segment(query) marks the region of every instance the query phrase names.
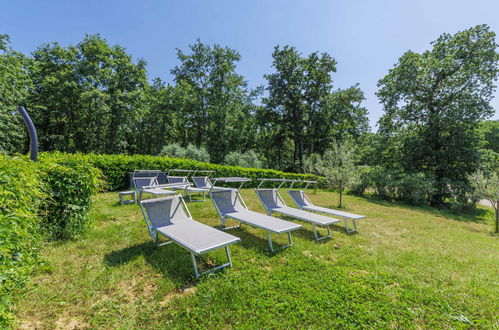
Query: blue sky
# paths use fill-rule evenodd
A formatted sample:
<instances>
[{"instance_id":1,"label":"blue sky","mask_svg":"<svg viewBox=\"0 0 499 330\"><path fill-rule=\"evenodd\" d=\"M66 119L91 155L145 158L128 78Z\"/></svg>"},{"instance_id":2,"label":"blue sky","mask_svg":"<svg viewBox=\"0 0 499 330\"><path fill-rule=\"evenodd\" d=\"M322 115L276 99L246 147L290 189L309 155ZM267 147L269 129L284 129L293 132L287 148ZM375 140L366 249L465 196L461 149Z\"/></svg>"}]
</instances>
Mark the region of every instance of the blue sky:
<instances>
[{"instance_id":1,"label":"blue sky","mask_svg":"<svg viewBox=\"0 0 499 330\"><path fill-rule=\"evenodd\" d=\"M383 112L375 95L377 81L384 76L402 54L409 49L420 52L430 47L429 43L444 32L453 33L478 24L488 24L499 34L499 0L477 0L473 1L453 0L381 0L321 1L265 0L247 1L239 0L185 1L121 0L50 1L0 0L0 33L10 34L13 48L28 54L41 44L56 41L63 45L75 44L82 40L85 34L99 33L111 43L123 46L135 57L147 60L150 78L158 76L171 83L170 69L178 63L175 48L185 49L198 38L205 43L215 43L235 49L242 55L237 71L244 76L252 87L265 83L263 74L271 72L271 55L274 45L293 45L304 55L314 51L327 52L338 61L337 72L333 76L335 88L346 88L358 82L366 94L364 105L368 108L372 127ZM492 103L496 110L495 119L499 118L499 91Z\"/></svg>"}]
</instances>

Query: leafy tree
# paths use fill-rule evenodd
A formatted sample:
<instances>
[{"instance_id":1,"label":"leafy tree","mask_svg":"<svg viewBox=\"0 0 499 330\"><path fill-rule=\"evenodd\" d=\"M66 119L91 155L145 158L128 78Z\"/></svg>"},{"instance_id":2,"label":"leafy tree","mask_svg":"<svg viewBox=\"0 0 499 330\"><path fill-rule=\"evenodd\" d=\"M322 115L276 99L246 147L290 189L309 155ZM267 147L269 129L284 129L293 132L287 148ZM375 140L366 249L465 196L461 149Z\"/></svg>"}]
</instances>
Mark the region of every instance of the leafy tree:
<instances>
[{"instance_id":1,"label":"leafy tree","mask_svg":"<svg viewBox=\"0 0 499 330\"><path fill-rule=\"evenodd\" d=\"M252 101L255 95L248 90L246 82L242 76L236 73L236 64L240 59L240 54L229 48L224 48L218 45L211 46L203 44L199 39L195 44L190 45L190 55L177 49L177 55L181 63L171 71L175 78L177 94L177 101L182 135L182 144L192 143L198 146L205 146L214 162L219 163L228 152L254 144L252 140L255 130L255 126L252 122L252 115L254 108Z\"/></svg>"},{"instance_id":2,"label":"leafy tree","mask_svg":"<svg viewBox=\"0 0 499 330\"><path fill-rule=\"evenodd\" d=\"M13 50L9 46L9 36L0 34L0 153L6 153L23 152L25 148L26 138L26 132L20 116L14 114L18 106L26 105L26 100L28 88L31 83L30 79L27 73L27 66L29 66L29 59L22 54Z\"/></svg>"},{"instance_id":3,"label":"leafy tree","mask_svg":"<svg viewBox=\"0 0 499 330\"><path fill-rule=\"evenodd\" d=\"M384 78L379 81L377 94L386 112L379 122L381 135L403 137L399 160L404 170L410 172L420 172L432 174L436 181L436 189L432 198L433 204L441 203L445 197L449 195L448 186L455 182L465 182L467 174L472 173L480 161L475 130L479 121L489 117L494 113L489 103L493 96L494 82L497 78L499 57L496 50L495 34L484 24L454 34L443 34L432 44L433 48L421 54L410 51L406 52Z\"/></svg>"},{"instance_id":4,"label":"leafy tree","mask_svg":"<svg viewBox=\"0 0 499 330\"><path fill-rule=\"evenodd\" d=\"M224 160L224 164L227 165L238 166L252 168L262 168L263 164L261 160L259 155L253 150L249 150L245 152L239 152L235 151L230 153L225 156Z\"/></svg>"},{"instance_id":5,"label":"leafy tree","mask_svg":"<svg viewBox=\"0 0 499 330\"><path fill-rule=\"evenodd\" d=\"M178 143L172 143L163 147L159 155L162 156L167 156L175 158L184 158L193 159L198 161L209 162L210 160L210 156L204 147L199 148L192 144L190 144L185 148L181 147Z\"/></svg>"},{"instance_id":6,"label":"leafy tree","mask_svg":"<svg viewBox=\"0 0 499 330\"><path fill-rule=\"evenodd\" d=\"M104 153L137 152L136 135L142 133L137 131L136 124L144 111L142 107L144 91L147 85L145 66L145 62L140 60L136 64L121 46L110 46L98 35L91 35L75 46L63 47L56 43L39 47L33 54L34 61L30 71L33 83L30 93L29 101L36 110L34 120L40 132L40 142L42 150L58 150L70 152L78 151Z\"/></svg>"},{"instance_id":7,"label":"leafy tree","mask_svg":"<svg viewBox=\"0 0 499 330\"><path fill-rule=\"evenodd\" d=\"M469 181L474 189L474 195L478 198L482 198L488 200L491 204L495 210L495 234L499 233L499 176L497 172L492 172L487 175L487 174L481 171L473 172L469 177Z\"/></svg>"},{"instance_id":8,"label":"leafy tree","mask_svg":"<svg viewBox=\"0 0 499 330\"><path fill-rule=\"evenodd\" d=\"M302 57L294 47L285 46L281 49L278 45L273 51L273 65L275 72L265 76L268 82L268 97L263 99L264 107L259 110L258 118L262 128L260 140L264 142L263 146L265 155L269 160L272 167L290 170L303 170L302 159L312 153L324 153L334 140L341 140L348 136L358 136L367 129L367 110L359 105L364 98L362 91L356 86L343 90L333 91L331 74L336 71L336 61L327 53L319 54L315 52L306 57Z\"/></svg>"},{"instance_id":9,"label":"leafy tree","mask_svg":"<svg viewBox=\"0 0 499 330\"><path fill-rule=\"evenodd\" d=\"M326 177L329 183L333 188L338 190L340 194L339 199L339 208L343 208L343 191L356 183L357 177L356 163L357 159L354 146L350 141L338 141L333 143L330 149L329 149L321 156L317 154L313 154L305 159L305 169L310 172L321 175Z\"/></svg>"}]
</instances>

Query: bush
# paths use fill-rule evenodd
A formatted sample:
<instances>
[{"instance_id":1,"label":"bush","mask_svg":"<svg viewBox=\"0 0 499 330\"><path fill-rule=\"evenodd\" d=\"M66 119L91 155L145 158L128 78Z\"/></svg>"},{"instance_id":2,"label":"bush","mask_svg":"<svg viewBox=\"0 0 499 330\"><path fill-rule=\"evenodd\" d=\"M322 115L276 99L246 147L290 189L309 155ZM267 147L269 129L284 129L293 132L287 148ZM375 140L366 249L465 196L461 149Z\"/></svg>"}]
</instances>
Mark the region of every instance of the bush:
<instances>
[{"instance_id":1,"label":"bush","mask_svg":"<svg viewBox=\"0 0 499 330\"><path fill-rule=\"evenodd\" d=\"M43 209L46 214L42 223L45 231L51 239L73 239L83 235L89 222L89 214L92 196L96 193L100 183L100 170L96 169L88 162L82 162L63 165L51 162L41 164L44 173L43 178L48 188L48 193L49 197L43 205Z\"/></svg>"},{"instance_id":2,"label":"bush","mask_svg":"<svg viewBox=\"0 0 499 330\"><path fill-rule=\"evenodd\" d=\"M250 150L243 153L235 151L230 153L225 156L224 161L225 165L233 166L237 166L249 168L262 168L262 162L258 154L254 150Z\"/></svg>"},{"instance_id":3,"label":"bush","mask_svg":"<svg viewBox=\"0 0 499 330\"><path fill-rule=\"evenodd\" d=\"M44 237L42 233L47 234L51 238L74 238L82 235L89 219L89 212L91 197L95 192L100 183L100 170L93 167L86 157L76 155L72 157L65 157L57 162L57 154L45 157L45 161L35 163L23 157L9 157L0 155L0 328L7 327L10 320L9 306L15 298L21 293L26 281L39 259L38 254L41 243Z\"/></svg>"},{"instance_id":4,"label":"bush","mask_svg":"<svg viewBox=\"0 0 499 330\"><path fill-rule=\"evenodd\" d=\"M40 173L35 163L23 158L12 158L0 155L0 291L0 328L7 327L10 317L8 306L11 302L21 291L33 268L38 263L38 252L42 238L39 229L40 218L38 214L38 209L45 197L43 184L38 179Z\"/></svg>"},{"instance_id":5,"label":"bush","mask_svg":"<svg viewBox=\"0 0 499 330\"><path fill-rule=\"evenodd\" d=\"M95 167L101 170L106 184L106 189L112 191L127 189L129 183L127 179L128 173L132 172L137 169L158 169L164 171L171 169L185 169L212 170L216 171L216 176L221 177L228 177L237 176L251 178L253 181L246 183L244 187L255 187L258 185L257 178L280 178L314 180L322 180L322 178L314 175L305 174L289 173L267 169L262 169L246 168L234 166L219 165L191 160L165 157L142 155L124 155L80 154L68 154L57 152L52 153L41 153L40 159L57 159L59 163L67 163L75 159L79 161L88 161Z\"/></svg>"},{"instance_id":6,"label":"bush","mask_svg":"<svg viewBox=\"0 0 499 330\"><path fill-rule=\"evenodd\" d=\"M163 148L159 155L162 156L166 156L174 158L184 158L191 159L204 162L210 162L210 156L206 149L202 147L199 148L192 144L190 144L185 148L181 147L178 143L173 143L163 147Z\"/></svg>"},{"instance_id":7,"label":"bush","mask_svg":"<svg viewBox=\"0 0 499 330\"><path fill-rule=\"evenodd\" d=\"M356 168L357 172L357 176L355 181L352 183L351 192L358 195L364 195L367 189L373 186L372 173L372 167L368 166L357 166Z\"/></svg>"}]
</instances>

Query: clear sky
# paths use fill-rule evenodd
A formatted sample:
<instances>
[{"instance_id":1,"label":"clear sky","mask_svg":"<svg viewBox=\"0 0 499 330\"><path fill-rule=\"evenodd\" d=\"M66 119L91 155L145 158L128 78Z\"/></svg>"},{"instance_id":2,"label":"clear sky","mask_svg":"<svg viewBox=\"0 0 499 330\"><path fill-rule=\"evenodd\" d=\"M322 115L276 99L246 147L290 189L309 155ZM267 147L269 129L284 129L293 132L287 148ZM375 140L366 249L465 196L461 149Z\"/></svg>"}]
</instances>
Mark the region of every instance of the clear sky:
<instances>
[{"instance_id":1,"label":"clear sky","mask_svg":"<svg viewBox=\"0 0 499 330\"><path fill-rule=\"evenodd\" d=\"M271 55L274 45L293 45L304 55L314 51L327 52L338 61L337 72L333 76L335 88L346 88L358 82L366 94L364 105L368 108L371 125L374 126L382 111L375 95L377 81L384 76L402 54L409 49L420 52L429 48L429 43L437 38L443 32L453 33L478 24L487 24L499 34L499 0L341 0L320 1L308 0L210 0L159 1L147 0L52 0L0 0L0 33L10 34L13 48L24 53L30 53L40 44L56 41L63 45L75 44L82 40L85 34L100 33L109 43L122 45L135 57L147 60L150 78L158 76L171 83L170 69L178 63L175 48L185 49L199 37L203 43L215 43L232 48L240 52L242 58L237 71L244 76L252 87L266 83L263 74L271 72ZM498 119L499 107L499 91L493 102L496 112L494 118Z\"/></svg>"}]
</instances>

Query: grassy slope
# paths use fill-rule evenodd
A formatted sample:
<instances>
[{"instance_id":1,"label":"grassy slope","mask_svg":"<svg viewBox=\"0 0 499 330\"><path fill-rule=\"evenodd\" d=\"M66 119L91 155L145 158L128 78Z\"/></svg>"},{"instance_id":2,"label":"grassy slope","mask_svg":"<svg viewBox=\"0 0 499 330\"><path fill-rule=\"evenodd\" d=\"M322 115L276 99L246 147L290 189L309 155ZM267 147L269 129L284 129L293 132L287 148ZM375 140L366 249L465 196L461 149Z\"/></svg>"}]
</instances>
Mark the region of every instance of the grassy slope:
<instances>
[{"instance_id":1,"label":"grassy slope","mask_svg":"<svg viewBox=\"0 0 499 330\"><path fill-rule=\"evenodd\" d=\"M498 286L499 244L497 238L490 235L492 216L491 209L483 208L470 215L459 215L427 208L419 208L375 200L346 196L348 210L368 216L368 220L359 221L360 233L348 236L340 227L335 228L333 240L318 244L313 241L310 224L294 234L295 246L272 254L266 251L267 245L263 231L246 227L229 231L243 240L231 248L234 268L194 282L188 253L173 244L156 249L151 243L137 205L118 206L116 192L99 195L94 210L94 222L85 240L72 242L49 244L43 252L48 264L34 277L35 287L17 306L17 318L22 327L67 327L144 328L221 326L227 327L370 326L374 328L398 327L498 327ZM219 224L212 203L188 203L194 219L215 226ZM332 206L338 201L336 193L320 192L310 197L319 205ZM206 255L203 259L205 266L225 261L223 250ZM262 211L252 190L244 190L243 195L250 209ZM275 237L276 242L284 244L287 238Z\"/></svg>"}]
</instances>

